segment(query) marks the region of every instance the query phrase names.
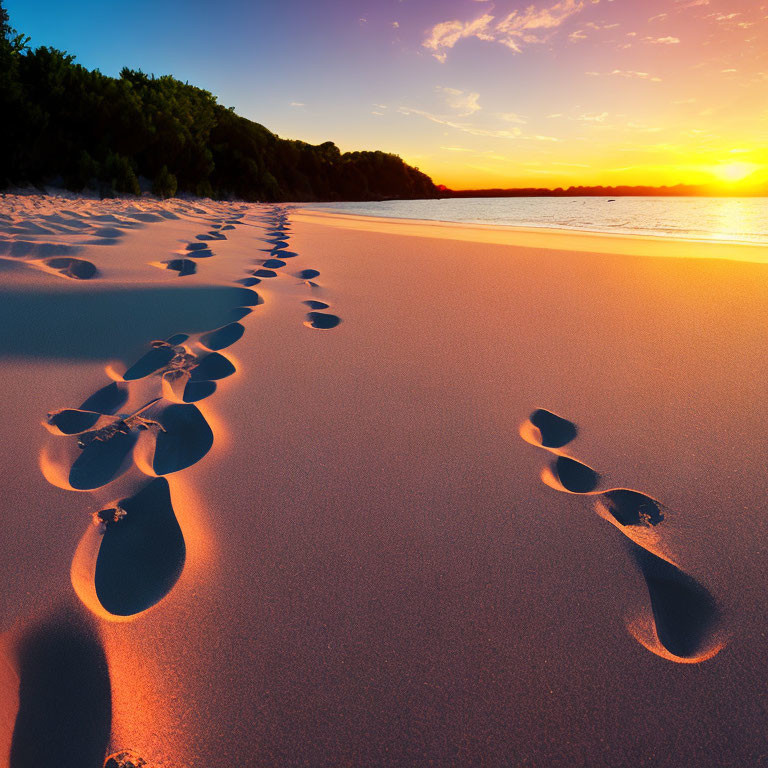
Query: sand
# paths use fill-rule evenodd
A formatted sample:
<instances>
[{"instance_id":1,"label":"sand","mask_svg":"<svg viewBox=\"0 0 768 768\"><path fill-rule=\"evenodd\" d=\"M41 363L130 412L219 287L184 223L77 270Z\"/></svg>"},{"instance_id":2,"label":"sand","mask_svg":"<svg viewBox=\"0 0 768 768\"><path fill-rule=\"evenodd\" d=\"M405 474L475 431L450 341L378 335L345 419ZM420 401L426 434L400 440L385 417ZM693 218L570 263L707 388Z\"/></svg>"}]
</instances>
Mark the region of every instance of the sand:
<instances>
[{"instance_id":1,"label":"sand","mask_svg":"<svg viewBox=\"0 0 768 768\"><path fill-rule=\"evenodd\" d=\"M228 768L232 766L748 766L764 764L766 703L766 434L768 253L761 247L365 219L276 206L231 203L6 196L0 202L2 449L0 765L100 767L108 754L129 750L157 768Z\"/></svg>"}]
</instances>

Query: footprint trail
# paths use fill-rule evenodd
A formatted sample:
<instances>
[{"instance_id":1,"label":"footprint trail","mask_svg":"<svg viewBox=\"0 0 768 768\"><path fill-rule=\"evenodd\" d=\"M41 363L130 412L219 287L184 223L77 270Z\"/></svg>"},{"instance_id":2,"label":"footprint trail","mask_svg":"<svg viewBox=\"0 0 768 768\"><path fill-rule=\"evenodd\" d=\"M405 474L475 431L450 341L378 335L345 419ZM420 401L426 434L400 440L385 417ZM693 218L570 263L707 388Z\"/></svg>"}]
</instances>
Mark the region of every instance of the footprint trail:
<instances>
[{"instance_id":1,"label":"footprint trail","mask_svg":"<svg viewBox=\"0 0 768 768\"><path fill-rule=\"evenodd\" d=\"M520 435L527 442L549 453L553 458L541 473L542 482L558 491L590 497L599 516L616 526L627 538L628 549L645 581L650 606L629 621L628 629L638 642L656 655L680 663L697 663L715 656L726 645L722 637L720 611L715 600L705 587L681 569L665 552L662 536L657 527L664 521L668 511L660 502L639 491L625 488L598 490L601 479L599 474L589 466L567 455L560 450L576 438L578 431L574 423L548 410L538 408L520 428Z\"/></svg>"}]
</instances>

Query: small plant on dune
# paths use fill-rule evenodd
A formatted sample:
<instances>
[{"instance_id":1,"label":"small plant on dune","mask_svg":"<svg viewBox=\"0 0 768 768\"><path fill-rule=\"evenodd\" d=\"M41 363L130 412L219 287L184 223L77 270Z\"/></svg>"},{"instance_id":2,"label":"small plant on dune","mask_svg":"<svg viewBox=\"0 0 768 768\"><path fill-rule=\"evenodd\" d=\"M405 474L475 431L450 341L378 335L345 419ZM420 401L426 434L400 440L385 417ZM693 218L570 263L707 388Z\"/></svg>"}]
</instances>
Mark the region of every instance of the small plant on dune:
<instances>
[{"instance_id":1,"label":"small plant on dune","mask_svg":"<svg viewBox=\"0 0 768 768\"><path fill-rule=\"evenodd\" d=\"M105 508L93 513L93 520L94 524L104 529L110 525L118 522L127 516L127 511L118 502L112 507Z\"/></svg>"},{"instance_id":2,"label":"small plant on dune","mask_svg":"<svg viewBox=\"0 0 768 768\"><path fill-rule=\"evenodd\" d=\"M84 449L93 443L102 442L107 442L118 435L128 435L135 429L142 431L155 428L164 433L165 429L160 422L141 415L142 411L155 403L155 400L135 413L124 417L115 417L113 422L102 428L84 433L78 437L77 444L80 449Z\"/></svg>"},{"instance_id":3,"label":"small plant on dune","mask_svg":"<svg viewBox=\"0 0 768 768\"><path fill-rule=\"evenodd\" d=\"M155 195L162 198L169 198L175 196L178 185L176 177L169 171L166 165L163 165L160 171L153 182L152 190Z\"/></svg>"},{"instance_id":4,"label":"small plant on dune","mask_svg":"<svg viewBox=\"0 0 768 768\"><path fill-rule=\"evenodd\" d=\"M109 756L104 763L104 768L150 768L144 759L129 751L122 751L124 752L115 753Z\"/></svg>"}]
</instances>

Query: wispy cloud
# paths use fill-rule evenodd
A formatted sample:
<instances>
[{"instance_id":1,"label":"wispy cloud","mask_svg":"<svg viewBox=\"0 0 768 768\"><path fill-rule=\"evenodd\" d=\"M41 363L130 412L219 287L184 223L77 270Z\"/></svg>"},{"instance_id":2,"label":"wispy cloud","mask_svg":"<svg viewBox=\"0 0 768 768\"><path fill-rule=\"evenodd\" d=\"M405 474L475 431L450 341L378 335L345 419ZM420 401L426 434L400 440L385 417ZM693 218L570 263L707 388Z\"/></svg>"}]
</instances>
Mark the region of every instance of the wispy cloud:
<instances>
[{"instance_id":1,"label":"wispy cloud","mask_svg":"<svg viewBox=\"0 0 768 768\"><path fill-rule=\"evenodd\" d=\"M644 38L644 41L651 44L662 45L680 44L680 39L676 37L672 36L668 36L655 38L648 36Z\"/></svg>"},{"instance_id":2,"label":"wispy cloud","mask_svg":"<svg viewBox=\"0 0 768 768\"><path fill-rule=\"evenodd\" d=\"M449 107L457 112L457 116L462 117L469 116L482 109L479 103L479 94L474 92L467 92L457 89L439 86L435 89L444 95L447 103Z\"/></svg>"},{"instance_id":3,"label":"wispy cloud","mask_svg":"<svg viewBox=\"0 0 768 768\"><path fill-rule=\"evenodd\" d=\"M615 69L606 73L591 71L584 73L589 76L617 76L625 78L649 80L651 82L661 82L661 78L641 71Z\"/></svg>"},{"instance_id":4,"label":"wispy cloud","mask_svg":"<svg viewBox=\"0 0 768 768\"><path fill-rule=\"evenodd\" d=\"M499 17L486 13L470 21L453 20L440 22L430 29L422 45L433 53L433 56L443 63L447 57L447 51L451 49L462 39L475 38L485 41L498 43L518 53L522 51L524 45L546 42L554 31L568 19L582 10L585 6L585 0L562 0L546 7L530 6L523 11L515 10L503 17Z\"/></svg>"},{"instance_id":5,"label":"wispy cloud","mask_svg":"<svg viewBox=\"0 0 768 768\"><path fill-rule=\"evenodd\" d=\"M527 120L521 116L516 113L510 112L506 112L502 113L496 113L496 117L506 122L521 124L526 124Z\"/></svg>"},{"instance_id":6,"label":"wispy cloud","mask_svg":"<svg viewBox=\"0 0 768 768\"><path fill-rule=\"evenodd\" d=\"M289 106L296 108L304 107L305 103L293 101L294 102L290 102Z\"/></svg>"},{"instance_id":7,"label":"wispy cloud","mask_svg":"<svg viewBox=\"0 0 768 768\"><path fill-rule=\"evenodd\" d=\"M471 124L459 122L442 116L433 114L426 111L407 107L398 107L398 113L408 116L413 115L419 116L438 124L475 136L481 136L508 139L514 139L519 137L521 133L520 128L513 128L510 130L495 130L478 127Z\"/></svg>"}]
</instances>

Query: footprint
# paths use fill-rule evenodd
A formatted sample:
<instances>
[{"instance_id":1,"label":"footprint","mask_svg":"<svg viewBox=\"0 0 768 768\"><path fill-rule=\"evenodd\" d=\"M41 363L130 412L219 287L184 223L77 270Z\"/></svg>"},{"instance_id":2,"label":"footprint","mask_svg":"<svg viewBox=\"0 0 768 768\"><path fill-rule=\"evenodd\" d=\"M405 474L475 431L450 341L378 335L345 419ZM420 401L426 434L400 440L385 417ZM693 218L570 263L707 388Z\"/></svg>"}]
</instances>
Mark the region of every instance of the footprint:
<instances>
[{"instance_id":1,"label":"footprint","mask_svg":"<svg viewBox=\"0 0 768 768\"><path fill-rule=\"evenodd\" d=\"M83 402L80 407L81 410L91 410L103 414L115 414L119 408L124 405L128 398L128 387L123 383L113 382L98 390ZM169 343L181 343L179 342L172 342L169 338Z\"/></svg>"},{"instance_id":2,"label":"footprint","mask_svg":"<svg viewBox=\"0 0 768 768\"><path fill-rule=\"evenodd\" d=\"M247 286L252 286L257 285L261 283L261 279L254 277L249 277L245 278L239 279L235 281L242 285Z\"/></svg>"},{"instance_id":3,"label":"footprint","mask_svg":"<svg viewBox=\"0 0 768 768\"><path fill-rule=\"evenodd\" d=\"M328 304L324 302L316 300L306 300L302 303L314 310L318 310L330 308Z\"/></svg>"},{"instance_id":4,"label":"footprint","mask_svg":"<svg viewBox=\"0 0 768 768\"><path fill-rule=\"evenodd\" d=\"M156 604L168 594L181 576L186 558L186 549L183 535L174 512L167 480L161 477L151 481L133 497L120 500L111 512L116 510L120 513L112 516L112 521L106 523L95 566L95 590L100 603L111 615L130 616L141 612Z\"/></svg>"},{"instance_id":5,"label":"footprint","mask_svg":"<svg viewBox=\"0 0 768 768\"><path fill-rule=\"evenodd\" d=\"M190 403L198 402L212 395L217 390L217 384L213 381L188 381L184 389L182 398L185 402Z\"/></svg>"},{"instance_id":6,"label":"footprint","mask_svg":"<svg viewBox=\"0 0 768 768\"><path fill-rule=\"evenodd\" d=\"M248 288L242 288L237 290L239 294L239 299L238 303L246 307L256 306L265 303L258 293Z\"/></svg>"},{"instance_id":7,"label":"footprint","mask_svg":"<svg viewBox=\"0 0 768 768\"><path fill-rule=\"evenodd\" d=\"M272 278L277 276L277 273L272 270L268 269L260 268L252 272L253 275L260 278Z\"/></svg>"},{"instance_id":8,"label":"footprint","mask_svg":"<svg viewBox=\"0 0 768 768\"><path fill-rule=\"evenodd\" d=\"M710 593L698 582L671 563L632 543L631 550L634 558L644 577L649 595L656 638L663 648L673 657L679 660L698 661L709 658L721 648L713 643L721 613Z\"/></svg>"},{"instance_id":9,"label":"footprint","mask_svg":"<svg viewBox=\"0 0 768 768\"><path fill-rule=\"evenodd\" d=\"M10 752L10 768L28 768L55 765L59 768L100 768L109 743L112 715L110 676L106 656L98 637L98 631L80 611L67 610L24 634L18 651L19 703Z\"/></svg>"},{"instance_id":10,"label":"footprint","mask_svg":"<svg viewBox=\"0 0 768 768\"><path fill-rule=\"evenodd\" d=\"M137 432L118 432L108 440L95 440L86 444L77 443L81 448L81 452L72 465L69 474L69 483L75 490L93 490L107 485L127 470L131 461L131 452L138 437ZM93 433L85 432L84 437Z\"/></svg>"},{"instance_id":11,"label":"footprint","mask_svg":"<svg viewBox=\"0 0 768 768\"><path fill-rule=\"evenodd\" d=\"M61 410L48 413L47 424L56 428L55 433L63 435L75 435L86 431L92 428L102 416L100 413L86 410L70 409L61 409Z\"/></svg>"},{"instance_id":12,"label":"footprint","mask_svg":"<svg viewBox=\"0 0 768 768\"><path fill-rule=\"evenodd\" d=\"M169 364L177 354L175 347L167 342L152 342L153 348L142 356L139 360L127 369L123 376L124 381L131 381L143 378L163 368Z\"/></svg>"},{"instance_id":13,"label":"footprint","mask_svg":"<svg viewBox=\"0 0 768 768\"><path fill-rule=\"evenodd\" d=\"M575 439L577 432L576 425L564 418L544 409L538 409L530 415L530 422L540 432L540 445L544 447L558 448L563 446Z\"/></svg>"},{"instance_id":14,"label":"footprint","mask_svg":"<svg viewBox=\"0 0 768 768\"><path fill-rule=\"evenodd\" d=\"M74 279L90 279L96 276L98 272L94 264L88 261L82 259L66 257L48 258L45 263L49 267L55 269L65 276Z\"/></svg>"},{"instance_id":15,"label":"footprint","mask_svg":"<svg viewBox=\"0 0 768 768\"><path fill-rule=\"evenodd\" d=\"M155 410L148 410L148 415L160 425L160 429L154 431L154 452L151 463L153 471L158 475L170 474L192 466L203 458L213 445L213 433L205 418L195 405L186 403L166 405L162 407L158 404Z\"/></svg>"},{"instance_id":16,"label":"footprint","mask_svg":"<svg viewBox=\"0 0 768 768\"><path fill-rule=\"evenodd\" d=\"M318 270L312 269L305 269L298 272L295 276L302 280L311 280L315 278L320 274Z\"/></svg>"},{"instance_id":17,"label":"footprint","mask_svg":"<svg viewBox=\"0 0 768 768\"><path fill-rule=\"evenodd\" d=\"M190 259L175 259L164 262L167 269L179 272L179 276L187 276L195 273L197 269L196 263Z\"/></svg>"},{"instance_id":18,"label":"footprint","mask_svg":"<svg viewBox=\"0 0 768 768\"><path fill-rule=\"evenodd\" d=\"M550 467L553 477L568 491L578 494L587 494L595 490L599 481L599 476L597 472L585 464L566 456L558 456L552 463Z\"/></svg>"},{"instance_id":19,"label":"footprint","mask_svg":"<svg viewBox=\"0 0 768 768\"><path fill-rule=\"evenodd\" d=\"M308 327L319 329L331 329L337 326L341 323L341 319L335 315L313 311L306 314L307 319L304 324Z\"/></svg>"},{"instance_id":20,"label":"footprint","mask_svg":"<svg viewBox=\"0 0 768 768\"><path fill-rule=\"evenodd\" d=\"M237 321L228 325L202 335L199 340L204 346L211 350L217 351L230 346L241 338L245 330L244 326Z\"/></svg>"},{"instance_id":21,"label":"footprint","mask_svg":"<svg viewBox=\"0 0 768 768\"><path fill-rule=\"evenodd\" d=\"M278 259L269 259L264 261L262 266L266 268L273 269L277 269L285 266L286 262L282 260Z\"/></svg>"},{"instance_id":22,"label":"footprint","mask_svg":"<svg viewBox=\"0 0 768 768\"><path fill-rule=\"evenodd\" d=\"M628 489L613 489L602 493L598 496L596 504L598 511L610 515L622 526L641 526L646 527L655 526L662 522L665 517L661 503L640 492Z\"/></svg>"},{"instance_id":23,"label":"footprint","mask_svg":"<svg viewBox=\"0 0 768 768\"><path fill-rule=\"evenodd\" d=\"M236 370L233 364L225 357L217 352L212 352L200 358L198 363L191 371L190 381L214 381L222 379L234 374Z\"/></svg>"},{"instance_id":24,"label":"footprint","mask_svg":"<svg viewBox=\"0 0 768 768\"><path fill-rule=\"evenodd\" d=\"M203 242L198 242L194 243L189 243L186 247L186 251L197 251L208 250L209 246Z\"/></svg>"}]
</instances>

